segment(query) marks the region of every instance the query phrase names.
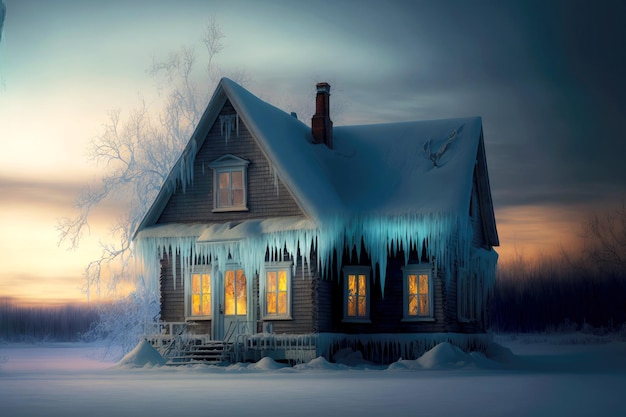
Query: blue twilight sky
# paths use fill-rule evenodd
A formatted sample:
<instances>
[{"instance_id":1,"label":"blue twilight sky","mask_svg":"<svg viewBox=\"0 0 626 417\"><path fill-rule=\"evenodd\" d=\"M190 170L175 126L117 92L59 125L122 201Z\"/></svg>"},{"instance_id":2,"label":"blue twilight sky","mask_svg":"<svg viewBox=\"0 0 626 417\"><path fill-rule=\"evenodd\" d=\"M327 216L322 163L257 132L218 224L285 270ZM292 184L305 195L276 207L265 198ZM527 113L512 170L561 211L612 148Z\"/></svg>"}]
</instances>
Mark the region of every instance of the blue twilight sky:
<instances>
[{"instance_id":1,"label":"blue twilight sky","mask_svg":"<svg viewBox=\"0 0 626 417\"><path fill-rule=\"evenodd\" d=\"M494 1L288 1L32 0L6 0L6 15L0 43L0 220L1 239L0 295L37 299L81 299L82 269L98 252L97 241L103 238L116 211L113 205L97 213L90 233L79 250L71 252L57 246L56 218L74 215L72 204L80 189L98 176L98 168L90 165L85 156L89 142L100 130L110 109L132 110L138 104L138 93L152 101L155 97L154 81L145 73L153 57L161 58L184 45L196 47L201 57L200 39L208 19L214 15L224 31L224 49L215 59L225 75L244 68L251 77L246 87L254 93L288 111L308 105L313 113L313 87L318 80L331 82L335 125L371 123L482 115L486 148L503 261L517 250L529 254L553 251L575 239L579 217L591 209L619 204L626 196L626 145L621 128L626 114L626 1Z\"/></svg>"}]
</instances>

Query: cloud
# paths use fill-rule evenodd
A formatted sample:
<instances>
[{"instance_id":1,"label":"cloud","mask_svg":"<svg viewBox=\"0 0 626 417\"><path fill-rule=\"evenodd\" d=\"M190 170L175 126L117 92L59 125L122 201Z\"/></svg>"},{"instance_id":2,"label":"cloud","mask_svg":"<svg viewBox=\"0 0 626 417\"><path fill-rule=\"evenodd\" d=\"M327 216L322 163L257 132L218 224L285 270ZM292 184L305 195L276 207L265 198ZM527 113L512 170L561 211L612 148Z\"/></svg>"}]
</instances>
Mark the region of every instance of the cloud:
<instances>
[{"instance_id":1,"label":"cloud","mask_svg":"<svg viewBox=\"0 0 626 417\"><path fill-rule=\"evenodd\" d=\"M0 276L0 293L5 297L10 297L17 301L23 302L36 300L40 302L82 302L86 301L86 296L83 292L84 279L80 276L65 276L61 275L51 276L43 276L39 274L18 273L18 274Z\"/></svg>"},{"instance_id":2,"label":"cloud","mask_svg":"<svg viewBox=\"0 0 626 417\"><path fill-rule=\"evenodd\" d=\"M0 192L3 196L1 205L7 207L23 206L26 207L39 207L43 206L58 209L71 209L76 198L84 186L84 183L72 182L51 182L39 179L20 178L0 175Z\"/></svg>"}]
</instances>

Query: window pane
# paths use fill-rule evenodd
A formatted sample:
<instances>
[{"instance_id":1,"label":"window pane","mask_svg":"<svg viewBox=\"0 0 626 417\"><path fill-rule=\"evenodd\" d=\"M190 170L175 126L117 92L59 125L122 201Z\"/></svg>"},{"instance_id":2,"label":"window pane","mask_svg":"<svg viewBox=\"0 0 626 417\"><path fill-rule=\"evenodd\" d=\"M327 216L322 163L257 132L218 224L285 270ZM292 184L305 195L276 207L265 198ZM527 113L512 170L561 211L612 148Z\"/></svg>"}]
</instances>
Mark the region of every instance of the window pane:
<instances>
[{"instance_id":1,"label":"window pane","mask_svg":"<svg viewBox=\"0 0 626 417\"><path fill-rule=\"evenodd\" d=\"M228 270L225 275L224 289L225 291L225 315L235 315L235 292L234 271Z\"/></svg>"},{"instance_id":2,"label":"window pane","mask_svg":"<svg viewBox=\"0 0 626 417\"><path fill-rule=\"evenodd\" d=\"M212 315L211 314L211 304L210 295L206 294L202 296L202 314L206 316Z\"/></svg>"},{"instance_id":3,"label":"window pane","mask_svg":"<svg viewBox=\"0 0 626 417\"><path fill-rule=\"evenodd\" d=\"M356 316L356 297L352 295L348 297L348 310L347 314L352 317Z\"/></svg>"},{"instance_id":4,"label":"window pane","mask_svg":"<svg viewBox=\"0 0 626 417\"><path fill-rule=\"evenodd\" d=\"M426 274L420 274L419 277L419 293L422 294L428 294L429 290L428 287L428 275Z\"/></svg>"},{"instance_id":5,"label":"window pane","mask_svg":"<svg viewBox=\"0 0 626 417\"><path fill-rule=\"evenodd\" d=\"M277 311L276 306L276 293L272 292L268 292L266 295L266 304L267 314L276 314Z\"/></svg>"},{"instance_id":6,"label":"window pane","mask_svg":"<svg viewBox=\"0 0 626 417\"><path fill-rule=\"evenodd\" d=\"M287 314L287 293L285 292L279 292L278 295L278 314Z\"/></svg>"},{"instance_id":7,"label":"window pane","mask_svg":"<svg viewBox=\"0 0 626 417\"><path fill-rule=\"evenodd\" d=\"M199 294L200 292L200 275L198 274L193 274L192 277L191 288L192 286L192 294Z\"/></svg>"},{"instance_id":8,"label":"window pane","mask_svg":"<svg viewBox=\"0 0 626 417\"><path fill-rule=\"evenodd\" d=\"M358 275L358 294L361 296L365 296L366 294L366 276L364 275Z\"/></svg>"},{"instance_id":9,"label":"window pane","mask_svg":"<svg viewBox=\"0 0 626 417\"><path fill-rule=\"evenodd\" d=\"M231 206L230 195L230 190L226 189L224 190L220 189L218 195L218 207L226 207Z\"/></svg>"},{"instance_id":10,"label":"window pane","mask_svg":"<svg viewBox=\"0 0 626 417\"><path fill-rule=\"evenodd\" d=\"M191 299L192 301L191 314L194 315L199 315L200 313L200 296L195 294L193 294Z\"/></svg>"},{"instance_id":11,"label":"window pane","mask_svg":"<svg viewBox=\"0 0 626 417\"><path fill-rule=\"evenodd\" d=\"M203 274L202 277L202 293L205 294L210 294L211 292L210 279L210 275L208 274Z\"/></svg>"},{"instance_id":12,"label":"window pane","mask_svg":"<svg viewBox=\"0 0 626 417\"><path fill-rule=\"evenodd\" d=\"M236 314L239 315L247 315L247 285L246 278L242 270L237 270L236 273L237 274L236 279L237 305Z\"/></svg>"},{"instance_id":13,"label":"window pane","mask_svg":"<svg viewBox=\"0 0 626 417\"><path fill-rule=\"evenodd\" d=\"M413 295L409 295L408 302L408 312L409 316L416 316L418 315L417 296Z\"/></svg>"},{"instance_id":14,"label":"window pane","mask_svg":"<svg viewBox=\"0 0 626 417\"><path fill-rule=\"evenodd\" d=\"M356 308L357 310L356 301L356 275L348 275L348 282L347 286L348 291L347 298L347 315L352 317L356 316Z\"/></svg>"},{"instance_id":15,"label":"window pane","mask_svg":"<svg viewBox=\"0 0 626 417\"><path fill-rule=\"evenodd\" d=\"M279 279L278 286L278 290L281 291L287 291L287 271L282 270L278 272L278 281Z\"/></svg>"},{"instance_id":16,"label":"window pane","mask_svg":"<svg viewBox=\"0 0 626 417\"><path fill-rule=\"evenodd\" d=\"M429 314L428 295L419 295L419 314L424 316L428 316Z\"/></svg>"},{"instance_id":17,"label":"window pane","mask_svg":"<svg viewBox=\"0 0 626 417\"><path fill-rule=\"evenodd\" d=\"M230 177L229 172L221 172L223 173L219 173L219 188L220 190L225 189L230 189Z\"/></svg>"},{"instance_id":18,"label":"window pane","mask_svg":"<svg viewBox=\"0 0 626 417\"><path fill-rule=\"evenodd\" d=\"M232 189L235 190L242 190L243 188L243 172L241 171L232 171Z\"/></svg>"},{"instance_id":19,"label":"window pane","mask_svg":"<svg viewBox=\"0 0 626 417\"><path fill-rule=\"evenodd\" d=\"M350 296L356 294L356 276L354 275L348 275L348 295Z\"/></svg>"},{"instance_id":20,"label":"window pane","mask_svg":"<svg viewBox=\"0 0 626 417\"><path fill-rule=\"evenodd\" d=\"M407 279L408 283L408 294L411 295L417 294L417 276L415 275L408 275Z\"/></svg>"},{"instance_id":21,"label":"window pane","mask_svg":"<svg viewBox=\"0 0 626 417\"><path fill-rule=\"evenodd\" d=\"M364 296L359 296L358 299L358 315L362 317L366 317L366 297Z\"/></svg>"},{"instance_id":22,"label":"window pane","mask_svg":"<svg viewBox=\"0 0 626 417\"><path fill-rule=\"evenodd\" d=\"M276 290L276 272L267 272L267 280L266 287L268 292L275 292Z\"/></svg>"},{"instance_id":23,"label":"window pane","mask_svg":"<svg viewBox=\"0 0 626 417\"><path fill-rule=\"evenodd\" d=\"M235 206L240 206L244 205L244 197L243 190L233 190L232 193L232 205Z\"/></svg>"}]
</instances>

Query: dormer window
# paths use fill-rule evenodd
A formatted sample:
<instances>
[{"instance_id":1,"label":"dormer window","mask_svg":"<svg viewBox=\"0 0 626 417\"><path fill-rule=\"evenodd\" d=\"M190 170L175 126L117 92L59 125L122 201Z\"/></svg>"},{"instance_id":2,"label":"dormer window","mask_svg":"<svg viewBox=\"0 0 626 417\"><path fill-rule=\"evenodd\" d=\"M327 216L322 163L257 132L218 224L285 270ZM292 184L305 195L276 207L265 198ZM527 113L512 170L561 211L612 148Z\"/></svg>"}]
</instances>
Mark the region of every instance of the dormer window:
<instances>
[{"instance_id":1,"label":"dormer window","mask_svg":"<svg viewBox=\"0 0 626 417\"><path fill-rule=\"evenodd\" d=\"M213 182L213 191L214 207L213 212L232 211L247 211L247 168L249 161L243 159L230 154L227 154L212 162L209 166L214 171Z\"/></svg>"}]
</instances>

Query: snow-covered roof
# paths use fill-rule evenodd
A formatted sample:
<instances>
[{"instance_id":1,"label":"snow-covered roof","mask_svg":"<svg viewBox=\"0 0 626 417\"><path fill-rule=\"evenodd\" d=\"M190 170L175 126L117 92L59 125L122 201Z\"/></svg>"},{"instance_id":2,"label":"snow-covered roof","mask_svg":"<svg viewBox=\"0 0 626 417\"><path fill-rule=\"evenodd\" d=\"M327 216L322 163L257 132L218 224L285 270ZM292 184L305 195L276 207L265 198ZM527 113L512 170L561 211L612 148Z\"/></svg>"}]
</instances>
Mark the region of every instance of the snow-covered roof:
<instances>
[{"instance_id":1,"label":"snow-covered roof","mask_svg":"<svg viewBox=\"0 0 626 417\"><path fill-rule=\"evenodd\" d=\"M215 259L238 259L247 274L255 273L265 259L265 251L258 251L259 244L282 253L284 248L293 256L300 252L308 265L312 244L316 247L318 264L323 271L330 265L334 248L343 244L360 249L362 241L372 260L372 267L379 264L381 285L384 289L388 248L413 247L421 254L424 243L430 257L442 265L465 264L478 257L471 255L472 230L469 219L469 208L475 172L477 177L479 199L482 209L485 235L488 246L498 246L482 136L482 122L480 117L356 126L333 127L333 147L314 143L311 129L296 118L265 102L231 80L224 78L220 82L188 145L179 159L135 235L142 259L147 260L157 251L163 256L170 246L181 258L183 268L190 268L195 255ZM234 122L244 124L271 165L272 170L292 195L306 217L257 220L194 225L176 224L161 225L157 222L177 184L189 185L193 178L194 159L228 99L238 115ZM232 131L233 119L229 118L225 140L237 140ZM341 265L341 251L337 251L336 265ZM155 271L158 263L147 268ZM488 259L491 266L495 255Z\"/></svg>"},{"instance_id":2,"label":"snow-covered roof","mask_svg":"<svg viewBox=\"0 0 626 417\"><path fill-rule=\"evenodd\" d=\"M309 216L320 221L332 216L373 215L404 215L408 213L455 213L468 210L474 165L481 135L482 123L480 118L455 119L355 126L338 126L333 129L333 149L312 142L310 128L290 115L261 100L231 80L223 79L221 85L239 115L258 142L282 180ZM448 142L447 147L435 165L429 156L442 148ZM431 154L424 149L429 143Z\"/></svg>"}]
</instances>

